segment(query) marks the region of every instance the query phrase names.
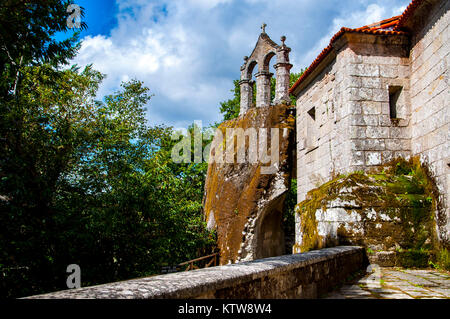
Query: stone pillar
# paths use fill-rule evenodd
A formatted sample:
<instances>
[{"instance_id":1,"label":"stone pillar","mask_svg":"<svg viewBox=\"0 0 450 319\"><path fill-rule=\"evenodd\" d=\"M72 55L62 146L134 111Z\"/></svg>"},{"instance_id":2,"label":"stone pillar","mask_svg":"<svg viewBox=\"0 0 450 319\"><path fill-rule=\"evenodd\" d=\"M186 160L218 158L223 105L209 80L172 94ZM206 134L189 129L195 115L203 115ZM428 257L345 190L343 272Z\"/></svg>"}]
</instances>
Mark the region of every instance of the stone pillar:
<instances>
[{"instance_id":1,"label":"stone pillar","mask_svg":"<svg viewBox=\"0 0 450 319\"><path fill-rule=\"evenodd\" d=\"M256 74L255 73L256 81L256 107L265 107L270 106L271 97L270 94L270 80L273 75L274 74L267 71L261 71Z\"/></svg>"},{"instance_id":2,"label":"stone pillar","mask_svg":"<svg viewBox=\"0 0 450 319\"><path fill-rule=\"evenodd\" d=\"M239 81L240 89L240 111L239 115L241 115L245 113L248 109L252 107L253 93L253 87L254 81L251 81L247 79L246 79Z\"/></svg>"},{"instance_id":3,"label":"stone pillar","mask_svg":"<svg viewBox=\"0 0 450 319\"><path fill-rule=\"evenodd\" d=\"M274 104L285 104L290 105L291 100L289 96L290 78L290 69L292 68L292 64L289 63L289 52L292 50L283 43L286 39L285 35L281 37L282 44L277 50L277 62L274 66L276 73L276 86L275 93Z\"/></svg>"}]
</instances>

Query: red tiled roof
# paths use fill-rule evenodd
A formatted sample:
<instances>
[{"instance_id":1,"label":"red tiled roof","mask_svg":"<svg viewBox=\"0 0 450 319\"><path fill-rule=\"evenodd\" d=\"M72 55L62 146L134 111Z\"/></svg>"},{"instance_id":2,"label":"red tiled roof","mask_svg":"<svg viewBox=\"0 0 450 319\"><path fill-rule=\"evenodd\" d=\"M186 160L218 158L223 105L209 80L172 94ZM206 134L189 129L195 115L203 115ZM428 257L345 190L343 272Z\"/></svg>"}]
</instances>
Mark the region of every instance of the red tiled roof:
<instances>
[{"instance_id":1,"label":"red tiled roof","mask_svg":"<svg viewBox=\"0 0 450 319\"><path fill-rule=\"evenodd\" d=\"M354 29L354 30L359 31L367 30L374 31L380 29L386 29L394 25L395 26L398 22L398 21L401 16L397 16L377 22L369 25Z\"/></svg>"},{"instance_id":2,"label":"red tiled roof","mask_svg":"<svg viewBox=\"0 0 450 319\"><path fill-rule=\"evenodd\" d=\"M407 7L400 17L398 24L394 27L395 32L396 31L400 30L407 20L411 17L414 12L424 1L425 0L413 0Z\"/></svg>"},{"instance_id":3,"label":"red tiled roof","mask_svg":"<svg viewBox=\"0 0 450 319\"><path fill-rule=\"evenodd\" d=\"M342 27L331 39L329 45L325 48L305 71L302 75L293 85L289 90L291 94L314 70L327 55L332 50L332 46L335 41L345 33L360 33L382 35L395 35L408 34L405 32L401 31L401 27L408 19L419 5L423 3L424 0L412 0L412 1L401 15L380 21L369 25L354 29Z\"/></svg>"}]
</instances>

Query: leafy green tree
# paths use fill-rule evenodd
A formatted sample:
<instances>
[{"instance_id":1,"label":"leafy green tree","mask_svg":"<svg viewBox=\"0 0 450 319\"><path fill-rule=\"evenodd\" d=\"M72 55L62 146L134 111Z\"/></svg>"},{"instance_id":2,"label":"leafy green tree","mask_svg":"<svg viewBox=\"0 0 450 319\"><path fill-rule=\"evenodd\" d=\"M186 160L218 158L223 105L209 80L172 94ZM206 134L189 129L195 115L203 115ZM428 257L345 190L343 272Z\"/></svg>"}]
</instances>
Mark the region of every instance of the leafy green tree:
<instances>
[{"instance_id":1,"label":"leafy green tree","mask_svg":"<svg viewBox=\"0 0 450 319\"><path fill-rule=\"evenodd\" d=\"M67 7L74 1L48 0L4 0L0 5L0 96L3 98L15 96L20 85L22 68L25 66L49 63L53 66L57 66L65 64L74 57L78 48L78 32L63 41L57 41L54 37L56 33L69 31L67 23ZM82 22L79 29L86 29L86 24ZM85 11L81 7L81 18Z\"/></svg>"},{"instance_id":2,"label":"leafy green tree","mask_svg":"<svg viewBox=\"0 0 450 319\"><path fill-rule=\"evenodd\" d=\"M0 297L17 297L66 288L66 266L73 263L79 264L82 270L82 285L96 284L158 273L163 263L176 264L209 251L214 245L214 236L205 227L201 210L202 185L206 173L205 164L179 166L172 162L170 155L172 128L163 126L149 127L145 119L145 106L151 98L149 91L141 82L134 80L124 83L119 91L105 97L102 102L95 99L98 88L104 76L89 66L83 70L74 67L62 70L61 66L74 56L77 48L76 36L60 43L52 39L55 32L66 30L66 6L71 2L49 1L27 1L11 0L0 4L0 59L1 85L0 100L0 289Z\"/></svg>"},{"instance_id":3,"label":"leafy green tree","mask_svg":"<svg viewBox=\"0 0 450 319\"><path fill-rule=\"evenodd\" d=\"M209 252L214 244L214 235L206 230L201 211L201 201L206 168L204 163L179 166L172 162L170 149L175 142L170 138L173 129L165 127L148 127L145 118L145 106L151 97L141 82L134 80L123 84L120 91L106 97L103 102L94 99L99 83L104 76L88 67L81 72L75 68L63 71L59 75L60 81L49 83L41 75L41 70L49 65L29 67L24 74L23 86L18 95L26 107L23 111L24 127L20 149L10 149L7 157L2 158L2 181L0 191L4 199L1 203L0 227L1 266L5 270L2 282L2 295L7 296L23 295L65 288L65 266L74 263L81 265L83 285L96 284L158 273L163 263L176 264ZM20 156L27 153L26 159Z\"/></svg>"}]
</instances>

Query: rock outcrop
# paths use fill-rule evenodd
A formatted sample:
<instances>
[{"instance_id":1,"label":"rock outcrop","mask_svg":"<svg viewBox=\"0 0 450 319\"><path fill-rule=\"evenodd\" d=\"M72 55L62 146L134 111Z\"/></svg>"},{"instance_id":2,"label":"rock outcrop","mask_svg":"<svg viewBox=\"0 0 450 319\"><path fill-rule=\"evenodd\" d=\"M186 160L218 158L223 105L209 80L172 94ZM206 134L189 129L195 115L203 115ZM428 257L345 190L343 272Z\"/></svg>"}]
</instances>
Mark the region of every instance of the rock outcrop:
<instances>
[{"instance_id":1,"label":"rock outcrop","mask_svg":"<svg viewBox=\"0 0 450 319\"><path fill-rule=\"evenodd\" d=\"M288 189L293 167L295 132L295 122L294 109L284 104L262 108L252 108L238 118L224 122L218 128L211 147L208 170L205 187L204 210L209 228L216 228L220 254L220 263L224 264L275 256L284 254L284 236L281 224L281 220L285 196ZM245 154L245 161L238 153Z\"/></svg>"}]
</instances>

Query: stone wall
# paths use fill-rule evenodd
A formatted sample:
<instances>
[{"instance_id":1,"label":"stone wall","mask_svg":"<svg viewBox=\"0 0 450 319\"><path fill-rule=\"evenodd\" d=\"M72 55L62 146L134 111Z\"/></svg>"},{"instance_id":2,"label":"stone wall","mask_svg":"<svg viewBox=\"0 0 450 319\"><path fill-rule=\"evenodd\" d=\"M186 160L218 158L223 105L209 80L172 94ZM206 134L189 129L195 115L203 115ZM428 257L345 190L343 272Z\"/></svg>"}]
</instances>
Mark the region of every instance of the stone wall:
<instances>
[{"instance_id":1,"label":"stone wall","mask_svg":"<svg viewBox=\"0 0 450 319\"><path fill-rule=\"evenodd\" d=\"M364 250L360 247L342 246L303 253L305 254L288 255L223 266L208 268L186 272L168 274L96 286L64 291L29 297L33 299L53 299L57 298L70 299L100 299L144 299L167 298L181 298L185 299L198 298L251 299L258 298L315 298L329 291L353 273L364 268L365 264Z\"/></svg>"},{"instance_id":2,"label":"stone wall","mask_svg":"<svg viewBox=\"0 0 450 319\"><path fill-rule=\"evenodd\" d=\"M408 126L410 117L409 90L408 39L404 36L395 36L383 37L367 34L346 34L335 43L336 57L330 62L325 60L323 64L327 66L315 76L310 77L314 79L301 92L297 98L297 162L298 202L304 201L308 191L319 186L340 174L363 170L374 170L396 157L408 157L410 153L410 131ZM397 105L397 118L391 119L390 114L389 93L390 87L403 87ZM296 238L298 243L302 235L297 226ZM296 226L300 225L299 216L296 216Z\"/></svg>"},{"instance_id":3,"label":"stone wall","mask_svg":"<svg viewBox=\"0 0 450 319\"><path fill-rule=\"evenodd\" d=\"M450 193L450 148L449 144L450 120L449 102L450 98L449 81L450 46L449 42L450 1L429 0L422 3L402 27L404 33L395 35L363 34L355 32L347 32L334 41L332 49L326 57L297 89L297 146L298 202L304 201L308 191L341 174L358 171L374 172L381 169L382 165L396 158L408 158L419 155L421 160L431 171L440 194L435 215L436 227L440 242L448 248L450 237L449 197ZM298 245L302 235L297 226L296 240ZM299 215L295 224L300 225Z\"/></svg>"},{"instance_id":4,"label":"stone wall","mask_svg":"<svg viewBox=\"0 0 450 319\"><path fill-rule=\"evenodd\" d=\"M422 161L427 163L434 174L439 191L442 196L437 218L438 222L438 232L441 240L449 246L450 236L449 198L450 192L450 148L449 144L450 120L450 92L449 88L450 80L449 68L450 64L450 33L449 29L450 19L450 1L429 1L434 4L425 6L413 18L411 28L414 35L412 39L412 47L410 55L411 67L411 88L410 92L412 109L411 123L412 147L412 153L421 157Z\"/></svg>"},{"instance_id":5,"label":"stone wall","mask_svg":"<svg viewBox=\"0 0 450 319\"><path fill-rule=\"evenodd\" d=\"M347 49L343 53L347 55L350 62L345 67L345 82L348 83L345 88L344 95L346 106L351 114L351 119L347 134L350 139L350 149L351 159L348 171L372 170L397 157L408 158L410 154L410 131L408 127L410 116L409 89L408 40L405 36L391 36L383 38L375 35L369 35L349 34L347 41ZM392 87L402 87L401 92L396 104L396 117L391 119L390 110L389 92Z\"/></svg>"},{"instance_id":6,"label":"stone wall","mask_svg":"<svg viewBox=\"0 0 450 319\"><path fill-rule=\"evenodd\" d=\"M344 169L349 161L349 141L343 133L347 130L350 122L349 112L344 110L343 92L345 88L343 74L339 73L347 62L345 57L341 56L323 70L297 100L297 174L298 202L302 201L309 190L320 185L331 177L333 171Z\"/></svg>"},{"instance_id":7,"label":"stone wall","mask_svg":"<svg viewBox=\"0 0 450 319\"><path fill-rule=\"evenodd\" d=\"M408 157L410 153L410 134L408 126L410 114L409 99L409 89L408 40L405 36L385 37L363 34L346 34L334 44L338 56L297 96L297 152L298 190L298 202L304 200L306 193L311 189L317 187L337 174L376 167L396 157ZM403 86L397 107L398 114L396 120L390 120L389 89L393 86ZM314 107L314 116L310 112Z\"/></svg>"},{"instance_id":8,"label":"stone wall","mask_svg":"<svg viewBox=\"0 0 450 319\"><path fill-rule=\"evenodd\" d=\"M294 248L294 253L338 245L359 245L367 248L369 260L382 266L428 267L428 262L434 258L438 247L436 237L434 214L437 196L433 180L427 175L427 171L420 163L419 158L415 157L407 161L399 159L384 166L382 173L372 174L357 172L340 176L309 192L306 200L297 205L296 210L301 222L299 226L302 236Z\"/></svg>"}]
</instances>

